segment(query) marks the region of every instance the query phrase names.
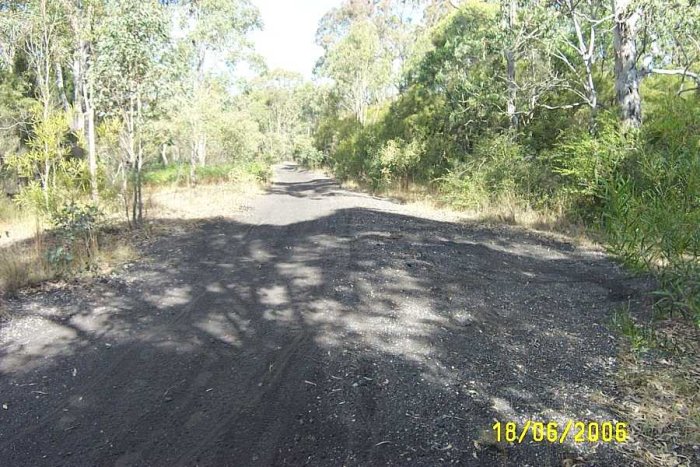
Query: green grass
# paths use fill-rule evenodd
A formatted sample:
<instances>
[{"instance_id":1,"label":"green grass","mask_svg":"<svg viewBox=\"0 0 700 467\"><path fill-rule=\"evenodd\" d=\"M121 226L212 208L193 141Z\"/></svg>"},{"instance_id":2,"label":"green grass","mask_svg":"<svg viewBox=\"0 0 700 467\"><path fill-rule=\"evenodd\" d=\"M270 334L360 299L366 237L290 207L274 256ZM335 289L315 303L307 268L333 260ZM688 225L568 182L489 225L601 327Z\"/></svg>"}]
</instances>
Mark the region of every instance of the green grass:
<instances>
[{"instance_id":1,"label":"green grass","mask_svg":"<svg viewBox=\"0 0 700 467\"><path fill-rule=\"evenodd\" d=\"M271 178L271 170L268 164L257 161L202 166L196 167L195 172L197 183L209 184L220 183L253 182L266 183ZM145 169L143 177L145 184L154 186L161 185L187 185L189 181L190 170L187 164L172 164L167 166L156 166Z\"/></svg>"},{"instance_id":2,"label":"green grass","mask_svg":"<svg viewBox=\"0 0 700 467\"><path fill-rule=\"evenodd\" d=\"M639 325L631 316L628 304L615 311L612 318L612 327L618 331L627 338L632 348L636 351L644 351L655 347L655 337L650 327Z\"/></svg>"}]
</instances>

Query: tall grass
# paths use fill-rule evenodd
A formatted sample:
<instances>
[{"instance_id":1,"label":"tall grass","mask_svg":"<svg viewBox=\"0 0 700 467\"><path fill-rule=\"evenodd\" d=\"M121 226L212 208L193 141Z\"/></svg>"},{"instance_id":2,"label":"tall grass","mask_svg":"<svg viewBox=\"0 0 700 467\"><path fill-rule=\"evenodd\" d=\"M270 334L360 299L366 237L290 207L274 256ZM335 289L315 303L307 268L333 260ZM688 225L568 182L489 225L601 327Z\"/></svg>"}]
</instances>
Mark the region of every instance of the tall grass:
<instances>
[{"instance_id":1,"label":"tall grass","mask_svg":"<svg viewBox=\"0 0 700 467\"><path fill-rule=\"evenodd\" d=\"M3 223L16 221L22 217L22 213L14 202L8 197L4 195L0 195L0 224Z\"/></svg>"},{"instance_id":2,"label":"tall grass","mask_svg":"<svg viewBox=\"0 0 700 467\"><path fill-rule=\"evenodd\" d=\"M249 182L266 183L271 178L271 170L269 164L257 161L201 166L196 167L195 174L197 182L205 184L222 183L244 183ZM156 166L148 168L145 172L143 178L145 184L153 186L168 185L184 186L190 184L190 170L188 165L180 164L171 164L166 166Z\"/></svg>"}]
</instances>

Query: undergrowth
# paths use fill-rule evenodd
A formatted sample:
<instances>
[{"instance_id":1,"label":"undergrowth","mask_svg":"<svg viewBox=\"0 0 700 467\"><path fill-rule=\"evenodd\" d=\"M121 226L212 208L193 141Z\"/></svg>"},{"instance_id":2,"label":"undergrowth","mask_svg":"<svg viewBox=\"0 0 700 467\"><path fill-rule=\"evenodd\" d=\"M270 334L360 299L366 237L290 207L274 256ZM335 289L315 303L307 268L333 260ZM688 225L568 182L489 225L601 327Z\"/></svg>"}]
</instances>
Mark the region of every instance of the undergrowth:
<instances>
[{"instance_id":1,"label":"undergrowth","mask_svg":"<svg viewBox=\"0 0 700 467\"><path fill-rule=\"evenodd\" d=\"M692 459L698 454L694 452L700 442L700 361L698 357L700 336L697 328L690 327L677 319L660 319L651 324L639 324L635 319L628 306L616 311L612 321L613 326L627 338L628 345L620 354L618 375L620 392L609 401L611 408L621 419L629 423L631 440L620 448L630 456L646 465L663 467L692 465Z\"/></svg>"},{"instance_id":2,"label":"undergrowth","mask_svg":"<svg viewBox=\"0 0 700 467\"><path fill-rule=\"evenodd\" d=\"M51 280L71 278L83 273L103 272L135 255L124 232L124 228L114 228L97 207L89 203L70 202L53 213L50 218L50 228L43 231L37 230L32 238L18 241L0 249L0 295L7 297L14 297L23 289Z\"/></svg>"},{"instance_id":3,"label":"undergrowth","mask_svg":"<svg viewBox=\"0 0 700 467\"><path fill-rule=\"evenodd\" d=\"M200 166L196 167L195 172L197 183L207 184L220 183L235 183L248 182L267 183L272 175L270 165L261 161L251 161L226 164ZM165 166L156 166L145 169L143 179L145 184L153 186L162 185L172 185L183 186L191 184L189 164L172 164Z\"/></svg>"}]
</instances>

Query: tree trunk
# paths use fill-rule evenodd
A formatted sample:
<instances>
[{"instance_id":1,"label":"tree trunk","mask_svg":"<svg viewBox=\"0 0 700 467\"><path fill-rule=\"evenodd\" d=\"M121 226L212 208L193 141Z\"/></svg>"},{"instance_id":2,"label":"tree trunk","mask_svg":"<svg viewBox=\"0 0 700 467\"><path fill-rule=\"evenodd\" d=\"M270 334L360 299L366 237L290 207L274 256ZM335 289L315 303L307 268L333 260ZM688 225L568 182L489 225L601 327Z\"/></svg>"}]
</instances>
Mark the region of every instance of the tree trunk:
<instances>
[{"instance_id":1,"label":"tree trunk","mask_svg":"<svg viewBox=\"0 0 700 467\"><path fill-rule=\"evenodd\" d=\"M90 179L91 197L93 202L96 203L99 201L99 196L97 174L97 161L96 146L95 123L95 112L93 107L89 106L87 115L88 119L87 131L88 141L88 162Z\"/></svg>"},{"instance_id":2,"label":"tree trunk","mask_svg":"<svg viewBox=\"0 0 700 467\"><path fill-rule=\"evenodd\" d=\"M137 225L141 225L143 218L143 208L142 185L143 150L143 145L140 127L142 119L142 104L140 94L136 97L136 113L137 117L136 121L139 127L137 136L135 170L135 186L134 190L136 195L135 200L137 212L136 212L135 221Z\"/></svg>"},{"instance_id":3,"label":"tree trunk","mask_svg":"<svg viewBox=\"0 0 700 467\"><path fill-rule=\"evenodd\" d=\"M66 95L64 81L62 66L59 62L56 62L54 66L55 68L56 81L56 85L58 93L61 106L64 111L68 112L70 106Z\"/></svg>"},{"instance_id":4,"label":"tree trunk","mask_svg":"<svg viewBox=\"0 0 700 467\"><path fill-rule=\"evenodd\" d=\"M197 144L194 137L191 143L190 162L189 186L195 186L197 182L196 177L197 155Z\"/></svg>"},{"instance_id":5,"label":"tree trunk","mask_svg":"<svg viewBox=\"0 0 700 467\"><path fill-rule=\"evenodd\" d=\"M73 60L72 69L74 88L74 95L73 104L74 116L71 129L75 132L83 132L84 128L84 122L82 98L83 98L83 89L82 91L83 80L80 51L77 51ZM77 46L81 48L80 41Z\"/></svg>"},{"instance_id":6,"label":"tree trunk","mask_svg":"<svg viewBox=\"0 0 700 467\"><path fill-rule=\"evenodd\" d=\"M121 165L119 170L123 169L122 185L121 189L122 193L121 195L123 199L126 218L129 228L132 228L133 226L131 222L129 201L128 188L128 184L129 168Z\"/></svg>"},{"instance_id":7,"label":"tree trunk","mask_svg":"<svg viewBox=\"0 0 700 467\"><path fill-rule=\"evenodd\" d=\"M199 120L193 126L193 155L191 159L191 164L195 164L191 168L191 179L193 184L196 184L196 175L195 170L197 164L204 166L206 162L206 135L203 129L203 115L198 115ZM195 98L198 102L204 90L205 81L204 66L206 59L206 49L200 46L199 55L194 93ZM200 105L199 101L196 105Z\"/></svg>"},{"instance_id":8,"label":"tree trunk","mask_svg":"<svg viewBox=\"0 0 700 467\"><path fill-rule=\"evenodd\" d=\"M507 104L506 109L511 128L516 129L518 126L518 120L516 104L517 96L516 69L516 61L515 52L513 49L515 23L517 11L517 4L516 0L508 0L504 14L504 19L505 27L509 35L511 43L504 53L506 61L507 83L508 89Z\"/></svg>"},{"instance_id":9,"label":"tree trunk","mask_svg":"<svg viewBox=\"0 0 700 467\"><path fill-rule=\"evenodd\" d=\"M166 166L168 165L167 150L167 144L162 144L161 149L161 157L164 165Z\"/></svg>"},{"instance_id":10,"label":"tree trunk","mask_svg":"<svg viewBox=\"0 0 700 467\"><path fill-rule=\"evenodd\" d=\"M636 41L638 13L631 8L632 0L613 0L614 22L615 79L615 88L620 111L622 127L626 129L641 127L642 117L641 99L639 89L639 75L636 67L637 53Z\"/></svg>"},{"instance_id":11,"label":"tree trunk","mask_svg":"<svg viewBox=\"0 0 700 467\"><path fill-rule=\"evenodd\" d=\"M197 143L197 153L198 163L201 167L206 165L207 151L207 141L206 134L200 132L198 136Z\"/></svg>"},{"instance_id":12,"label":"tree trunk","mask_svg":"<svg viewBox=\"0 0 700 467\"><path fill-rule=\"evenodd\" d=\"M518 126L518 119L516 105L517 94L516 73L516 66L514 54L510 49L505 52L507 71L508 97L507 100L507 114L511 128L516 129Z\"/></svg>"},{"instance_id":13,"label":"tree trunk","mask_svg":"<svg viewBox=\"0 0 700 467\"><path fill-rule=\"evenodd\" d=\"M87 116L87 132L88 154L88 163L90 179L91 197L93 202L97 203L99 199L97 172L96 134L95 125L95 112L91 87L88 83L83 83L85 109Z\"/></svg>"}]
</instances>

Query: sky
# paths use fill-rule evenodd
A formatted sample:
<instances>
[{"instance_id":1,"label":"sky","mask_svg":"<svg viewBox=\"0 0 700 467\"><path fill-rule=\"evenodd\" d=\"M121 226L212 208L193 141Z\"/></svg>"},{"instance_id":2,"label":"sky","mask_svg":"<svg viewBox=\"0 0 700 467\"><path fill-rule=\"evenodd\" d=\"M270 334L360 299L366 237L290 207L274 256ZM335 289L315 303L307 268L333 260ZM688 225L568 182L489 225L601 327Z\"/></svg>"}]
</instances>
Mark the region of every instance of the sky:
<instances>
[{"instance_id":1,"label":"sky","mask_svg":"<svg viewBox=\"0 0 700 467\"><path fill-rule=\"evenodd\" d=\"M251 0L259 8L264 25L263 30L254 32L251 36L255 44L256 51L264 57L269 69L280 68L301 73L307 78L311 77L314 65L322 53L322 49L315 45L315 35L318 23L322 16L330 9L340 4L342 0Z\"/></svg>"}]
</instances>

